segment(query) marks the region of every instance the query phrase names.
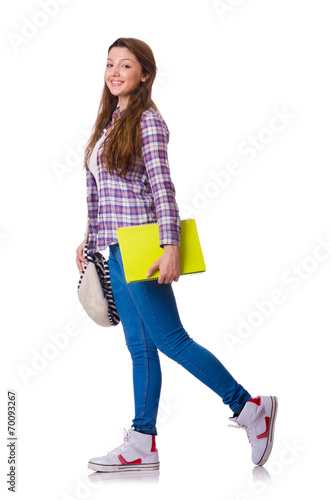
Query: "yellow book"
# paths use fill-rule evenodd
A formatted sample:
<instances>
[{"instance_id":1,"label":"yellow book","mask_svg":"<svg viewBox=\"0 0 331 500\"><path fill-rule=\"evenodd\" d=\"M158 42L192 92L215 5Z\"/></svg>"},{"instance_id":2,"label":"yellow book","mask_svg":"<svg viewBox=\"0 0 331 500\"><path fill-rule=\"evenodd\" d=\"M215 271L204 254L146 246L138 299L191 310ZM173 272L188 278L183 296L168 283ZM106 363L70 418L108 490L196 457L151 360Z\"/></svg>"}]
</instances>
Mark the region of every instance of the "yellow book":
<instances>
[{"instance_id":1,"label":"yellow book","mask_svg":"<svg viewBox=\"0 0 331 500\"><path fill-rule=\"evenodd\" d=\"M155 261L160 258L164 251L159 245L159 229L157 223L146 224L117 228L117 234L124 267L126 281L129 283L139 281L157 279L161 273L158 268L150 277L146 277L148 270ZM181 220L181 230L179 252L181 268L181 275L204 272L206 269L196 225L196 221L192 219Z\"/></svg>"}]
</instances>

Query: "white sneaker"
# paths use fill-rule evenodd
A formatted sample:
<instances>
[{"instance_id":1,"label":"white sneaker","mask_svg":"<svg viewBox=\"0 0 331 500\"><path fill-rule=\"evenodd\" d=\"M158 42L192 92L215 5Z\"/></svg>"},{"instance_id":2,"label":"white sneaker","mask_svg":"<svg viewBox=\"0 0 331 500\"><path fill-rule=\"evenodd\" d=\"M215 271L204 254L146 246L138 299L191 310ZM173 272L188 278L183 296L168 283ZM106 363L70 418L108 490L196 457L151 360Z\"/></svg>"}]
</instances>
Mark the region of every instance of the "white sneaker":
<instances>
[{"instance_id":1,"label":"white sneaker","mask_svg":"<svg viewBox=\"0 0 331 500\"><path fill-rule=\"evenodd\" d=\"M276 396L259 396L256 398L251 398L245 405L240 414L236 417L232 417L228 418L239 425L228 425L231 427L238 427L246 430L247 436L252 446L252 460L255 465L264 465L269 457L272 450L274 437L274 429L278 406L278 401Z\"/></svg>"},{"instance_id":2,"label":"white sneaker","mask_svg":"<svg viewBox=\"0 0 331 500\"><path fill-rule=\"evenodd\" d=\"M127 431L123 428L124 439L124 443L110 452L105 456L93 458L88 462L88 468L101 472L125 471L155 470L159 469L159 462L158 451L155 444L155 435L145 434L135 431L133 427Z\"/></svg>"}]
</instances>

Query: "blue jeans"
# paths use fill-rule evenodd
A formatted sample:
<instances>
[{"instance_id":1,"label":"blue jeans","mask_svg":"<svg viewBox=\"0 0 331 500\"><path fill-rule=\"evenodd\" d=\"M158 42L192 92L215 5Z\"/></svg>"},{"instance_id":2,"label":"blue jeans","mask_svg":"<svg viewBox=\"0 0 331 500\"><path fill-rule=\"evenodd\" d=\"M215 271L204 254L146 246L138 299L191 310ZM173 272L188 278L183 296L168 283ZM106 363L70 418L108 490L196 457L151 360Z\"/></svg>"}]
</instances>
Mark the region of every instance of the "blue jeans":
<instances>
[{"instance_id":1,"label":"blue jeans","mask_svg":"<svg viewBox=\"0 0 331 500\"><path fill-rule=\"evenodd\" d=\"M240 411L251 396L232 376L215 356L209 351L194 341L183 328L178 312L175 298L171 284L159 284L157 279L131 283L126 283L119 243L109 245L109 262L110 278L115 302L124 332L126 344L131 355L133 366L133 380L135 411L135 417L132 422L136 430L149 434L157 434L156 423L162 379L158 350L180 364L222 398L224 404L229 405L231 410L236 413Z\"/></svg>"}]
</instances>

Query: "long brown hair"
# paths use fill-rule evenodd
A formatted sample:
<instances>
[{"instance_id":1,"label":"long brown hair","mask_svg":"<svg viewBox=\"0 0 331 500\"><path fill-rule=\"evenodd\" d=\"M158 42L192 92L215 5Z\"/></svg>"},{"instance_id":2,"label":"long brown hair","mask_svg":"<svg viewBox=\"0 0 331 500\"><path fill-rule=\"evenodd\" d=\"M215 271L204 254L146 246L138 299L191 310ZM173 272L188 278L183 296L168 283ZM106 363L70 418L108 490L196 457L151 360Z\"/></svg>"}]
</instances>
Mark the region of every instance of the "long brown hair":
<instances>
[{"instance_id":1,"label":"long brown hair","mask_svg":"<svg viewBox=\"0 0 331 500\"><path fill-rule=\"evenodd\" d=\"M110 132L105 140L103 154L105 156L107 168L110 174L116 171L119 175L124 176L134 164L136 157L141 158L141 139L140 120L142 113L151 106L154 110L158 110L151 97L153 83L156 75L157 69L153 53L150 47L144 42L135 38L119 38L108 48L108 53L114 47L126 47L135 55L142 68L142 72L147 78L136 87L130 96L127 106ZM93 128L92 136L86 145L84 167L87 168L87 162L97 141L103 130L110 120L118 102L118 97L112 95L105 82L99 106L97 118Z\"/></svg>"}]
</instances>

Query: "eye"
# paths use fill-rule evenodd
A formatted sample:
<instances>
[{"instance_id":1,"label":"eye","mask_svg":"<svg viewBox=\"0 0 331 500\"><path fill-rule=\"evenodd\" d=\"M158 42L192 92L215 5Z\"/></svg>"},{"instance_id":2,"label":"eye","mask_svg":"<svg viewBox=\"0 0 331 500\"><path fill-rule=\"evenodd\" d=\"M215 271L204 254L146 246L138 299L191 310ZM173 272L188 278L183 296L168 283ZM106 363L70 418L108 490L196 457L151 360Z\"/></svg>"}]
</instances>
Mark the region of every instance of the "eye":
<instances>
[{"instance_id":1,"label":"eye","mask_svg":"<svg viewBox=\"0 0 331 500\"><path fill-rule=\"evenodd\" d=\"M109 63L105 66L107 67L111 67L112 65L113 64Z\"/></svg>"},{"instance_id":2,"label":"eye","mask_svg":"<svg viewBox=\"0 0 331 500\"><path fill-rule=\"evenodd\" d=\"M130 66L128 65L123 65L124 68L130 68Z\"/></svg>"}]
</instances>

